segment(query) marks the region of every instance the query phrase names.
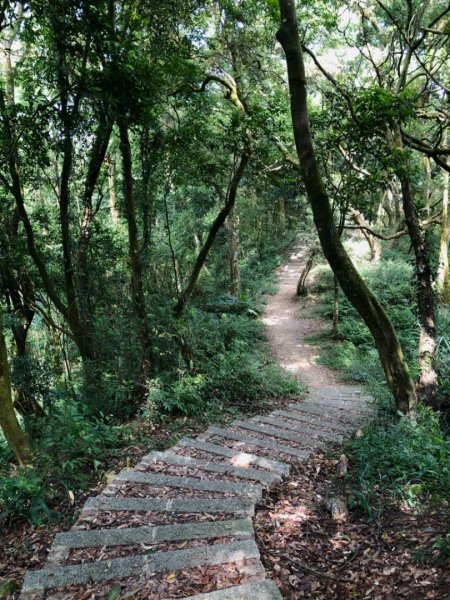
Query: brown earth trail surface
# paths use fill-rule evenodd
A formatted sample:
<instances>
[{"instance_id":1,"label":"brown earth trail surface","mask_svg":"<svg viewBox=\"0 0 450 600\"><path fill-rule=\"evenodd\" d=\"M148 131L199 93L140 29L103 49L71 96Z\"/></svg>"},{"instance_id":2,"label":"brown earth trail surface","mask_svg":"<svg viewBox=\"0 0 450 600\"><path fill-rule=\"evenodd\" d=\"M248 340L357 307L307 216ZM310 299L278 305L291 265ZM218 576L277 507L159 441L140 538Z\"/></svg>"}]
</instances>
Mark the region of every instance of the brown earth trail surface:
<instances>
[{"instance_id":1,"label":"brown earth trail surface","mask_svg":"<svg viewBox=\"0 0 450 600\"><path fill-rule=\"evenodd\" d=\"M152 451L133 468L122 470L101 494L88 500L72 530L56 535L44 569L27 572L21 594L21 599L81 600L91 598L119 599L123 598L164 600L179 598L195 600L278 600L284 596L265 571L255 539L254 520L255 506L280 482L330 443L339 444L370 414L370 398L359 388L338 383L332 373L315 363L315 352L304 343L304 337L318 330L320 325L316 320L297 320L298 305L294 300L296 281L301 269L304 255L296 250L282 272L279 290L269 301L266 318L267 330L273 350L280 363L308 386L308 394L305 400L247 420L236 420L228 428L211 427L196 438L184 438L166 452Z\"/></svg>"},{"instance_id":2,"label":"brown earth trail surface","mask_svg":"<svg viewBox=\"0 0 450 600\"><path fill-rule=\"evenodd\" d=\"M318 333L323 329L324 325L321 321L302 314L301 304L297 300L295 294L297 283L309 253L308 249L296 248L292 253L289 260L280 270L278 292L269 298L264 322L266 326L269 341L275 356L282 367L295 376L308 387L332 386L337 385L337 378L334 372L326 367L316 363L317 353L316 349L306 343L305 338Z\"/></svg>"}]
</instances>

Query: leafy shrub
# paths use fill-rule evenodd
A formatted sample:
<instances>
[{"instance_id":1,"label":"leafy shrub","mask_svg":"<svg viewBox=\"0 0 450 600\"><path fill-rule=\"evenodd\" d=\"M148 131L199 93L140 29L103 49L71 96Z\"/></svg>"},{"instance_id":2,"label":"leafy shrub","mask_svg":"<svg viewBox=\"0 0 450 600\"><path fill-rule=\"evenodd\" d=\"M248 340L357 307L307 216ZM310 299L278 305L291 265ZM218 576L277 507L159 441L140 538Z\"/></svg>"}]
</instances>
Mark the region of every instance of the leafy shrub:
<instances>
[{"instance_id":1,"label":"leafy shrub","mask_svg":"<svg viewBox=\"0 0 450 600\"><path fill-rule=\"evenodd\" d=\"M120 443L122 428L109 426L97 419L88 418L73 401L67 401L63 408L55 408L52 415L39 419L39 428L35 427L41 434L33 439L34 467L17 471L10 462L11 457L6 446L0 447L0 521L7 518L25 518L35 523L39 523L51 517L53 508L58 502L68 498L69 491L75 494L88 486L96 472L106 461L111 452Z\"/></svg>"},{"instance_id":2,"label":"leafy shrub","mask_svg":"<svg viewBox=\"0 0 450 600\"><path fill-rule=\"evenodd\" d=\"M450 309L447 307L440 307L437 313L437 338L436 361L436 367L439 377L440 384L442 392L447 396L450 397Z\"/></svg>"},{"instance_id":3,"label":"leafy shrub","mask_svg":"<svg viewBox=\"0 0 450 600\"><path fill-rule=\"evenodd\" d=\"M382 303L393 322L411 369L413 378L418 374L417 356L418 328L415 299L415 288L413 282L413 267L400 257L395 260L384 260L379 263L366 266L362 269L362 273L368 284ZM340 371L341 375L346 379L367 383L378 390L380 380L386 389L383 372L371 334L355 310L341 292L340 297L340 321L336 338L342 341L338 344L325 344L321 359L322 363ZM323 293L323 303L318 310L322 317L331 318L333 298L332 291L332 273L327 269L323 269L315 286L315 290Z\"/></svg>"},{"instance_id":4,"label":"leafy shrub","mask_svg":"<svg viewBox=\"0 0 450 600\"><path fill-rule=\"evenodd\" d=\"M450 497L450 440L446 439L441 431L438 415L423 407L419 407L416 423L403 415L395 421L384 419L378 421L368 428L364 435L351 441L348 450L352 465L353 477L358 483L358 489L363 491L369 498L374 491L381 490L412 505L418 502L421 496L432 495L441 500Z\"/></svg>"},{"instance_id":5,"label":"leafy shrub","mask_svg":"<svg viewBox=\"0 0 450 600\"><path fill-rule=\"evenodd\" d=\"M9 471L0 473L0 523L13 515L15 519L20 518L25 518L36 524L40 523L47 518L50 518L52 513L47 504L44 494L44 489L45 485L44 478L41 472L33 468L27 468L16 471L12 469Z\"/></svg>"},{"instance_id":6,"label":"leafy shrub","mask_svg":"<svg viewBox=\"0 0 450 600\"><path fill-rule=\"evenodd\" d=\"M223 314L235 314L246 315L252 317L257 317L261 312L261 308L251 299L242 294L240 297L233 296L229 294L224 294L216 299L215 301L208 304L205 309L208 312Z\"/></svg>"},{"instance_id":7,"label":"leafy shrub","mask_svg":"<svg viewBox=\"0 0 450 600\"><path fill-rule=\"evenodd\" d=\"M191 352L190 369L179 369L174 373L168 373L154 381L149 401L161 410L193 415L202 414L209 410L216 411L218 406L229 408L239 406L251 409L262 404L270 398L278 396L299 395L302 389L296 380L268 361L264 346L261 323L248 316L224 314L218 315L199 310L192 310L191 315L190 328L184 333Z\"/></svg>"}]
</instances>

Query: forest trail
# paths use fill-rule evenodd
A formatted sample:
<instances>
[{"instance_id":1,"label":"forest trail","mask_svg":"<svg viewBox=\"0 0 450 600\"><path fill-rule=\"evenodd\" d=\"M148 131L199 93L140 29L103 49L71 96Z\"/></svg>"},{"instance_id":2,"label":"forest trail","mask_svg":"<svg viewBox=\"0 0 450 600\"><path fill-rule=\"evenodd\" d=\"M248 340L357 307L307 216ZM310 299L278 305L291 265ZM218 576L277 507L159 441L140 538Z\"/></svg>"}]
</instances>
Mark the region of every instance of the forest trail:
<instances>
[{"instance_id":1,"label":"forest trail","mask_svg":"<svg viewBox=\"0 0 450 600\"><path fill-rule=\"evenodd\" d=\"M315 351L304 343L304 337L320 330L320 322L313 319L297 320L298 304L294 299L296 282L305 256L301 250L296 250L281 272L279 291L269 300L265 322L273 351L280 363L308 386L308 394L304 401L245 421L237 420L226 428L211 427L196 438L183 438L167 452L149 452L135 467L121 471L99 496L89 498L72 530L56 535L44 569L26 573L21 599L83 600L90 597L110 599L151 599L190 598L194 600L280 600L281 593L265 572L255 540L252 517L265 489L289 475L290 464L305 460L328 443L340 444L370 413L370 399L360 388L339 383L333 373L315 363Z\"/></svg>"},{"instance_id":2,"label":"forest trail","mask_svg":"<svg viewBox=\"0 0 450 600\"><path fill-rule=\"evenodd\" d=\"M326 367L315 362L317 355L316 349L305 342L305 338L321 331L324 325L320 320L309 317L301 319L301 306L295 294L297 282L304 267L309 250L297 246L290 256L289 260L279 271L278 289L277 293L269 297L264 322L266 326L269 342L280 365L296 377L309 388L339 385L335 373Z\"/></svg>"}]
</instances>

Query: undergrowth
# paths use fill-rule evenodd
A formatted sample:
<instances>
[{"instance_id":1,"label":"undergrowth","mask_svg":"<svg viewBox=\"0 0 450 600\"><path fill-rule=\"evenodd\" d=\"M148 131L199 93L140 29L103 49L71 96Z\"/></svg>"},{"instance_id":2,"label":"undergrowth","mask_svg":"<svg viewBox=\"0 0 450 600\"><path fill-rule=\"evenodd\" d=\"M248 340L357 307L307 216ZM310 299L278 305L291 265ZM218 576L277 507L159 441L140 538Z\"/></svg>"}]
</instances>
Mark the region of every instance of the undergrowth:
<instances>
[{"instance_id":1,"label":"undergrowth","mask_svg":"<svg viewBox=\"0 0 450 600\"><path fill-rule=\"evenodd\" d=\"M207 293L198 294L180 322L173 319L171 305L155 294L149 308L158 325L153 328L155 376L148 382L148 396L136 413L136 407L123 402L130 390L114 373L104 375L94 391L96 411L92 411L92 397L87 389L59 387L50 372L44 378L38 370L40 384L31 390L44 407L47 414L34 422L27 421L27 430L32 433L33 467L19 469L0 434L0 523L26 519L36 524L55 518L109 469L124 447L139 443L152 448L154 427L160 423L176 436L193 420L197 429L207 427L209 423L222 423L242 413L264 411L276 397L298 397L303 391L302 386L272 362L263 335L263 326L258 317L264 309L261 295L273 289L273 271L282 262L289 237L265 257L261 254L249 255L242 266L244 293L237 297L221 293L212 286ZM115 333L110 327L103 334L105 339ZM105 343L105 351L117 346Z\"/></svg>"},{"instance_id":2,"label":"undergrowth","mask_svg":"<svg viewBox=\"0 0 450 600\"><path fill-rule=\"evenodd\" d=\"M11 461L11 457L5 446L0 446L0 522L26 519L38 524L48 519L57 519L58 515L56 508L69 505L82 489L86 489L95 477L110 460L111 454L126 438L126 427L108 425L97 419L87 418L76 404L67 401L63 408L55 409L51 415L39 420L40 431L32 441L34 455L33 466L18 469Z\"/></svg>"},{"instance_id":3,"label":"undergrowth","mask_svg":"<svg viewBox=\"0 0 450 600\"><path fill-rule=\"evenodd\" d=\"M449 512L450 484L450 444L441 416L422 406L418 408L416 420L412 420L397 413L370 333L351 305L341 293L340 300L340 322L337 333L320 334L313 342L321 347L320 362L336 370L343 379L364 384L377 401L378 417L364 429L361 437L356 437L347 443L346 450L351 466L348 477L351 490L349 507L363 512L371 519L376 518L383 505L383 499L388 497L399 505L419 512L428 508L436 507ZM367 264L360 269L368 284L382 302L394 324L406 356L413 379L418 377L417 351L418 339L418 328L413 267L409 259L397 255L394 260L383 260L377 264ZM437 314L438 347L436 364L442 392L448 395L450 387L450 310L440 307ZM316 303L319 316L330 319L332 315L332 275L329 269L323 267L312 288L320 301ZM449 553L449 537L436 540L436 546L442 554Z\"/></svg>"},{"instance_id":4,"label":"undergrowth","mask_svg":"<svg viewBox=\"0 0 450 600\"><path fill-rule=\"evenodd\" d=\"M448 500L450 496L450 440L446 439L440 426L438 415L426 408L420 406L415 421L401 415L394 418L385 415L366 428L363 435L348 442L347 452L351 462L351 479L355 487L352 500L353 507L361 508L371 516L376 512L377 496L387 495L411 508L419 509L428 503L448 508Z\"/></svg>"},{"instance_id":5,"label":"undergrowth","mask_svg":"<svg viewBox=\"0 0 450 600\"><path fill-rule=\"evenodd\" d=\"M150 404L165 412L176 412L188 415L220 415L224 410L258 408L263 409L269 400L277 397L298 396L303 389L293 377L286 374L269 360L263 337L263 330L261 322L246 315L210 313L193 309L186 337L190 348L190 358L189 365L181 365L176 372L167 372L161 377L152 381L152 390L149 396Z\"/></svg>"}]
</instances>

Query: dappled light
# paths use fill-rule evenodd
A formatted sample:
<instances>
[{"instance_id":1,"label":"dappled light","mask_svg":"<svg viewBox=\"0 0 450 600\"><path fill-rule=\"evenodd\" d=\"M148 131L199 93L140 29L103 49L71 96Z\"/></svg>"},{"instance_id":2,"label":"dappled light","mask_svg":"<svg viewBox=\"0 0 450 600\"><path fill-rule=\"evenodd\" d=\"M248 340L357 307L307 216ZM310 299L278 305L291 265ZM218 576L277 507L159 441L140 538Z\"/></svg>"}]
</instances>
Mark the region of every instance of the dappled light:
<instances>
[{"instance_id":1,"label":"dappled light","mask_svg":"<svg viewBox=\"0 0 450 600\"><path fill-rule=\"evenodd\" d=\"M174 599L231 600L323 600L419 598L441 600L449 595L450 401L450 112L449 0L369 0L320 2L293 0L112 0L97 2L58 0L1 0L0 13L0 597L9 600Z\"/></svg>"}]
</instances>

